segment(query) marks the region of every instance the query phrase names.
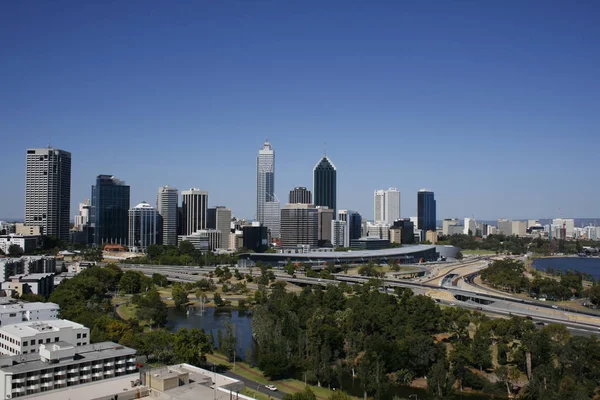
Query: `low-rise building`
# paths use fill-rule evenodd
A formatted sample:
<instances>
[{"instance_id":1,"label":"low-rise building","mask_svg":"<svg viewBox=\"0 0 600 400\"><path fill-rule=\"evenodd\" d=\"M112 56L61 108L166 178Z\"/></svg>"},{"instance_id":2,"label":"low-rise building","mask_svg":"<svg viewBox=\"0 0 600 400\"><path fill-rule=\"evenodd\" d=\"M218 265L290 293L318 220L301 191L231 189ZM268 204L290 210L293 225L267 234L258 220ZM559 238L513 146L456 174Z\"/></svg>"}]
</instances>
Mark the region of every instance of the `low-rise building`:
<instances>
[{"instance_id":1,"label":"low-rise building","mask_svg":"<svg viewBox=\"0 0 600 400\"><path fill-rule=\"evenodd\" d=\"M355 239L351 241L351 250L375 250L389 248L390 243L389 239L380 239L382 238L367 236L369 237L364 237L359 239Z\"/></svg>"},{"instance_id":2,"label":"low-rise building","mask_svg":"<svg viewBox=\"0 0 600 400\"><path fill-rule=\"evenodd\" d=\"M72 274L77 274L82 272L89 268L95 266L95 262L87 262L81 261L69 265L67 271L67 273Z\"/></svg>"},{"instance_id":3,"label":"low-rise building","mask_svg":"<svg viewBox=\"0 0 600 400\"><path fill-rule=\"evenodd\" d=\"M3 290L16 293L20 296L30 293L48 297L54 289L54 273L35 273L33 274L25 274L13 275L6 281L2 283L2 288Z\"/></svg>"},{"instance_id":4,"label":"low-rise building","mask_svg":"<svg viewBox=\"0 0 600 400\"><path fill-rule=\"evenodd\" d=\"M16 223L15 226L15 232L17 235L30 236L41 236L42 234L42 230L40 226L30 226L26 225L23 223Z\"/></svg>"},{"instance_id":5,"label":"low-rise building","mask_svg":"<svg viewBox=\"0 0 600 400\"><path fill-rule=\"evenodd\" d=\"M53 320L58 319L59 307L56 303L28 302L14 302L0 305L0 327L31 321L38 321Z\"/></svg>"},{"instance_id":6,"label":"low-rise building","mask_svg":"<svg viewBox=\"0 0 600 400\"><path fill-rule=\"evenodd\" d=\"M52 340L38 345L39 352L0 357L0 395L2 399L15 398L79 385L116 377L130 375L134 381L138 370L135 350L112 342L107 342L77 346L72 343ZM91 398L87 395L73 398ZM66 399L71 396L61 397Z\"/></svg>"},{"instance_id":7,"label":"low-rise building","mask_svg":"<svg viewBox=\"0 0 600 400\"><path fill-rule=\"evenodd\" d=\"M385 223L370 223L370 221L367 225L367 237L373 237L386 240L389 240L389 233L390 225Z\"/></svg>"},{"instance_id":8,"label":"low-rise building","mask_svg":"<svg viewBox=\"0 0 600 400\"><path fill-rule=\"evenodd\" d=\"M57 342L66 342L70 343L74 346L83 346L90 343L90 332L89 328L77 323L67 320L52 319L54 320L35 321L23 322L0 327L0 353L4 355L17 355L24 354L39 353L41 345Z\"/></svg>"},{"instance_id":9,"label":"low-rise building","mask_svg":"<svg viewBox=\"0 0 600 400\"><path fill-rule=\"evenodd\" d=\"M20 247L22 252L26 253L31 252L38 248L41 244L42 236L29 236L14 234L0 236L0 248L5 254L9 254L9 249L11 245L16 245Z\"/></svg>"},{"instance_id":10,"label":"low-rise building","mask_svg":"<svg viewBox=\"0 0 600 400\"><path fill-rule=\"evenodd\" d=\"M208 250L213 251L219 247L221 235L221 232L214 229L202 229L204 230L199 230L190 235L182 236L178 236L178 242L187 241L191 242L197 250L206 251Z\"/></svg>"},{"instance_id":11,"label":"low-rise building","mask_svg":"<svg viewBox=\"0 0 600 400\"><path fill-rule=\"evenodd\" d=\"M432 244L436 244L438 240L438 236L436 231L427 231L426 234L426 241L428 241Z\"/></svg>"}]
</instances>

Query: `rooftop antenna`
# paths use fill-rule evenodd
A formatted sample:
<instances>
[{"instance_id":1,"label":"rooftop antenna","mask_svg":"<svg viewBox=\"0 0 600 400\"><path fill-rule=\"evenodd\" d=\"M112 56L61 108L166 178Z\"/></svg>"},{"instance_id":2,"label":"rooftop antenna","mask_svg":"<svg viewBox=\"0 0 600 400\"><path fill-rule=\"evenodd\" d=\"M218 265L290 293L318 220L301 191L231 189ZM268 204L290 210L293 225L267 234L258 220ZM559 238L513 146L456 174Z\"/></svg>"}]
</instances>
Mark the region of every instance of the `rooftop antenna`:
<instances>
[{"instance_id":1,"label":"rooftop antenna","mask_svg":"<svg viewBox=\"0 0 600 400\"><path fill-rule=\"evenodd\" d=\"M52 148L51 143L51 136L49 137L48 146L47 145L48 149L51 149Z\"/></svg>"},{"instance_id":2,"label":"rooftop antenna","mask_svg":"<svg viewBox=\"0 0 600 400\"><path fill-rule=\"evenodd\" d=\"M326 158L326 142L324 142L324 155Z\"/></svg>"}]
</instances>

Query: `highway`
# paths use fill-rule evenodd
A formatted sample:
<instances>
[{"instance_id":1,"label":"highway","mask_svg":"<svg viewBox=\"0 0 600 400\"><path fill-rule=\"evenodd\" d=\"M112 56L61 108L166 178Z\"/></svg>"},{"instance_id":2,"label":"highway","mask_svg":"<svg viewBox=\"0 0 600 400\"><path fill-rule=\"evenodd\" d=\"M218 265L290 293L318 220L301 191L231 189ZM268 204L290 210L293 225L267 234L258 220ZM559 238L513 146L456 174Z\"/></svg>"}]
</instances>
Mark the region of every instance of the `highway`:
<instances>
[{"instance_id":1,"label":"highway","mask_svg":"<svg viewBox=\"0 0 600 400\"><path fill-rule=\"evenodd\" d=\"M488 264L483 260L478 259L459 264L444 267L441 275L421 281L394 279L385 278L381 280L386 288L402 287L409 288L416 293L430 296L440 303L449 306L458 306L471 309L475 309L491 316L500 316L509 317L513 315L531 318L535 321L545 323L558 323L566 325L570 330L586 334L600 334L600 318L597 314L566 309L558 309L549 304L538 301L515 298L503 293L492 293L482 287L471 285L468 278L473 274L473 270L479 270ZM120 264L124 269L132 269L140 271L149 276L156 272L163 274L171 281L188 282L193 282L207 277L208 273L214 271L215 267L163 266ZM273 270L277 278L298 285L317 285L326 286L331 284L336 285L343 281L349 284L362 284L368 281L370 277L342 274L336 274L334 280L306 277L299 274L294 277L278 270ZM462 287L432 283L442 281L444 277L454 273L466 284ZM260 273L256 267L251 271L255 276ZM238 269L242 273L249 273L249 269ZM468 275L461 275L462 269Z\"/></svg>"}]
</instances>

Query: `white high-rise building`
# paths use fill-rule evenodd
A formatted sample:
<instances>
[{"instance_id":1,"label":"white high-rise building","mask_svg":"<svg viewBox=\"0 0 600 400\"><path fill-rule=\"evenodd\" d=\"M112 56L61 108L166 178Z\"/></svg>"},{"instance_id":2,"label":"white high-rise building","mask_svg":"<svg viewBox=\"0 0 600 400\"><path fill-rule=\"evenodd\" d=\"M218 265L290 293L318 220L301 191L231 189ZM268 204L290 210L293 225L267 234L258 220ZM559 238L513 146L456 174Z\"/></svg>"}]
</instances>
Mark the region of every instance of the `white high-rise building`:
<instances>
[{"instance_id":1,"label":"white high-rise building","mask_svg":"<svg viewBox=\"0 0 600 400\"><path fill-rule=\"evenodd\" d=\"M86 199L83 203L79 203L79 214L74 217L74 229L81 230L85 226L89 224L90 220L90 211L91 207L89 199Z\"/></svg>"},{"instance_id":2,"label":"white high-rise building","mask_svg":"<svg viewBox=\"0 0 600 400\"><path fill-rule=\"evenodd\" d=\"M54 236L64 240L69 240L70 220L71 165L71 153L49 147L47 148L28 149L26 157L26 183L25 206L25 224L31 226L41 226L44 235Z\"/></svg>"},{"instance_id":3,"label":"white high-rise building","mask_svg":"<svg viewBox=\"0 0 600 400\"><path fill-rule=\"evenodd\" d=\"M145 202L141 202L136 206L129 210L129 232L128 245L131 251L138 252L145 252L150 245L157 244L161 224L160 217L157 210Z\"/></svg>"},{"instance_id":4,"label":"white high-rise building","mask_svg":"<svg viewBox=\"0 0 600 400\"><path fill-rule=\"evenodd\" d=\"M182 191L182 231L184 235L190 235L199 230L205 230L207 226L207 215L208 195L208 191L203 191L197 188L191 188L190 190Z\"/></svg>"},{"instance_id":5,"label":"white high-rise building","mask_svg":"<svg viewBox=\"0 0 600 400\"><path fill-rule=\"evenodd\" d=\"M264 211L263 218L264 222L262 224L268 228L270 233L271 238L280 238L281 212L280 201L270 201L264 203Z\"/></svg>"},{"instance_id":6,"label":"white high-rise building","mask_svg":"<svg viewBox=\"0 0 600 400\"><path fill-rule=\"evenodd\" d=\"M465 218L464 221L464 228L463 233L468 236L471 231L471 235L475 236L477 232L477 223L475 219L473 218Z\"/></svg>"},{"instance_id":7,"label":"white high-rise building","mask_svg":"<svg viewBox=\"0 0 600 400\"><path fill-rule=\"evenodd\" d=\"M374 221L391 225L400 218L400 192L395 188L390 188L386 190L381 189L374 192Z\"/></svg>"},{"instance_id":8,"label":"white high-rise building","mask_svg":"<svg viewBox=\"0 0 600 400\"><path fill-rule=\"evenodd\" d=\"M333 220L331 228L332 228L332 244L334 248L345 247L347 242L346 243L347 227L347 222L342 220Z\"/></svg>"},{"instance_id":9,"label":"white high-rise building","mask_svg":"<svg viewBox=\"0 0 600 400\"><path fill-rule=\"evenodd\" d=\"M264 203L275 201L274 184L275 160L275 154L272 146L267 140L259 151L257 159L257 209L256 214L257 220L263 224L265 223L265 218Z\"/></svg>"},{"instance_id":10,"label":"white high-rise building","mask_svg":"<svg viewBox=\"0 0 600 400\"><path fill-rule=\"evenodd\" d=\"M178 189L169 186L159 187L157 198L157 210L162 218L162 245L177 245L178 223Z\"/></svg>"},{"instance_id":11,"label":"white high-rise building","mask_svg":"<svg viewBox=\"0 0 600 400\"><path fill-rule=\"evenodd\" d=\"M564 227L566 235L566 238L572 238L574 237L574 233L575 223L574 219L558 218L556 218L552 220L552 225L556 225L561 227L562 228Z\"/></svg>"}]
</instances>

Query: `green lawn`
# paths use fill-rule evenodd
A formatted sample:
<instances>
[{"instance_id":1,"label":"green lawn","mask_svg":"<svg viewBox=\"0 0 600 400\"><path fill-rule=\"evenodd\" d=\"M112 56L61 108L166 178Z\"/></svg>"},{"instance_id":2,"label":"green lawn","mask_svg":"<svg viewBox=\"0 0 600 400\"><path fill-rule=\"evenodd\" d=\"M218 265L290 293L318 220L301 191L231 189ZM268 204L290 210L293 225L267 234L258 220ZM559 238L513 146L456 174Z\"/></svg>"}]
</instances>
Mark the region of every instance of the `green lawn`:
<instances>
[{"instance_id":1,"label":"green lawn","mask_svg":"<svg viewBox=\"0 0 600 400\"><path fill-rule=\"evenodd\" d=\"M464 254L462 255L495 255L496 253L495 251L487 250L462 250L460 251Z\"/></svg>"}]
</instances>

